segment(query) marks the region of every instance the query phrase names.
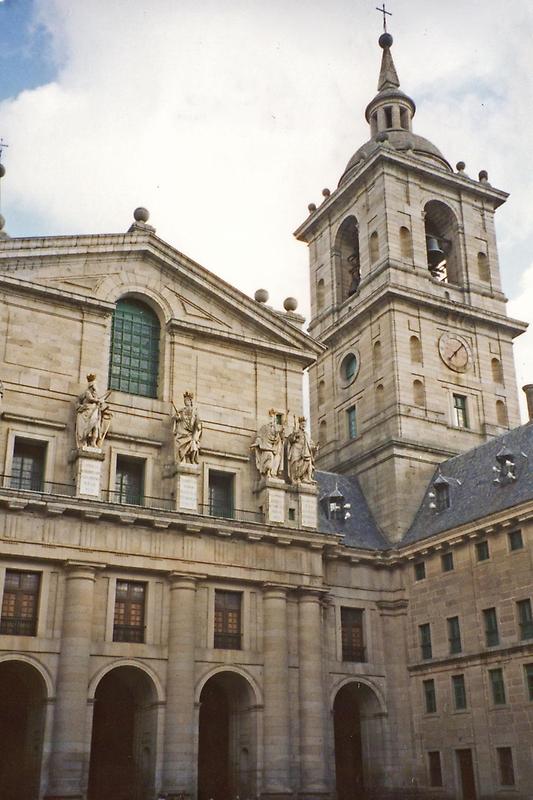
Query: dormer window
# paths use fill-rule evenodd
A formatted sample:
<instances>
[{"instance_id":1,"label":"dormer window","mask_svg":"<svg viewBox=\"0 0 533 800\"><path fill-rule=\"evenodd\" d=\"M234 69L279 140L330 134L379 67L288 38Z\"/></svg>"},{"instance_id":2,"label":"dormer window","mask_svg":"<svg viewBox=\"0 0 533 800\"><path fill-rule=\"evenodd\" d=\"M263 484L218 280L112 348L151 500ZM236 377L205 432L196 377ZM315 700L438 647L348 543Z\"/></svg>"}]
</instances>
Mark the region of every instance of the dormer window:
<instances>
[{"instance_id":1,"label":"dormer window","mask_svg":"<svg viewBox=\"0 0 533 800\"><path fill-rule=\"evenodd\" d=\"M351 507L350 503L345 502L345 498L337 487L331 494L322 499L323 501L328 519L334 521L343 522L351 517L350 509Z\"/></svg>"},{"instance_id":2,"label":"dormer window","mask_svg":"<svg viewBox=\"0 0 533 800\"><path fill-rule=\"evenodd\" d=\"M494 484L505 485L516 481L516 468L515 457L513 453L503 446L497 454L496 457L497 465L493 466L494 477L493 482Z\"/></svg>"},{"instance_id":3,"label":"dormer window","mask_svg":"<svg viewBox=\"0 0 533 800\"><path fill-rule=\"evenodd\" d=\"M429 508L436 513L442 512L448 509L451 505L450 496L450 486L448 481L441 475L439 475L434 482L432 491L428 494L430 501Z\"/></svg>"}]
</instances>

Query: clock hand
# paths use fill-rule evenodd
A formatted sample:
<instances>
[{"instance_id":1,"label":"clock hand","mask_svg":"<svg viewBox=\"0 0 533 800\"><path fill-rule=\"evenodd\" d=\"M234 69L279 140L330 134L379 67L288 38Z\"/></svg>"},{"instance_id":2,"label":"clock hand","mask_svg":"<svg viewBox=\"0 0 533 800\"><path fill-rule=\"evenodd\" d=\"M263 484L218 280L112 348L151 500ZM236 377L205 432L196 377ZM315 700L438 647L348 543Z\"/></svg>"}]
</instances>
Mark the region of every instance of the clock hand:
<instances>
[{"instance_id":1,"label":"clock hand","mask_svg":"<svg viewBox=\"0 0 533 800\"><path fill-rule=\"evenodd\" d=\"M454 358L461 349L463 349L463 345L461 344L450 356L450 360Z\"/></svg>"}]
</instances>

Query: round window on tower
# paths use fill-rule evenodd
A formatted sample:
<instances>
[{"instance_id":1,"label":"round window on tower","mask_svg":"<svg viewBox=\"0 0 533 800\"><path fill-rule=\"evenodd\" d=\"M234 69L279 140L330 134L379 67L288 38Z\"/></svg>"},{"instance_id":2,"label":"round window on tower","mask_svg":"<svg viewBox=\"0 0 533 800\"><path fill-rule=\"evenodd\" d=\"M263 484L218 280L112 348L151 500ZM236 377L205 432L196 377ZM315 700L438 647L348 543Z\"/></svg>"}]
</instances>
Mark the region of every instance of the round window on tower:
<instances>
[{"instance_id":1,"label":"round window on tower","mask_svg":"<svg viewBox=\"0 0 533 800\"><path fill-rule=\"evenodd\" d=\"M350 385L354 381L357 376L359 368L359 359L357 354L351 351L342 358L340 365L340 379L343 387Z\"/></svg>"}]
</instances>

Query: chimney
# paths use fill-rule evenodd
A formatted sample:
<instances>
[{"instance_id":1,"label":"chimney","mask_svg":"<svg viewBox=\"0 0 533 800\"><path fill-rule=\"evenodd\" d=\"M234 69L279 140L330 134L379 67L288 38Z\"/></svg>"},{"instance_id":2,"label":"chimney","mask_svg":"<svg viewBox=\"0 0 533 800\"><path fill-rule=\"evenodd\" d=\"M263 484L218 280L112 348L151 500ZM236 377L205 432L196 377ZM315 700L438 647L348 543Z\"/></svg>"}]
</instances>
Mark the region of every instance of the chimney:
<instances>
[{"instance_id":1,"label":"chimney","mask_svg":"<svg viewBox=\"0 0 533 800\"><path fill-rule=\"evenodd\" d=\"M533 384L528 384L522 387L522 388L526 396L528 413L529 417L529 421L533 421Z\"/></svg>"}]
</instances>

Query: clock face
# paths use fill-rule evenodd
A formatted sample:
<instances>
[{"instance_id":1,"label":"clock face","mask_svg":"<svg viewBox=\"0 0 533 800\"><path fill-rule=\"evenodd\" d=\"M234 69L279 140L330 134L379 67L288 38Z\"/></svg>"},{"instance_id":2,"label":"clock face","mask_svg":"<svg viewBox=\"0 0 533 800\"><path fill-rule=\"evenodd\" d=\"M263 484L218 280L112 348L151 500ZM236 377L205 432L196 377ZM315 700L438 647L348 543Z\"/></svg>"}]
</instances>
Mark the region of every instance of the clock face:
<instances>
[{"instance_id":1,"label":"clock face","mask_svg":"<svg viewBox=\"0 0 533 800\"><path fill-rule=\"evenodd\" d=\"M444 333L439 340L439 353L444 363L451 369L457 372L464 372L469 368L471 361L471 353L469 343L461 336L457 334Z\"/></svg>"}]
</instances>

